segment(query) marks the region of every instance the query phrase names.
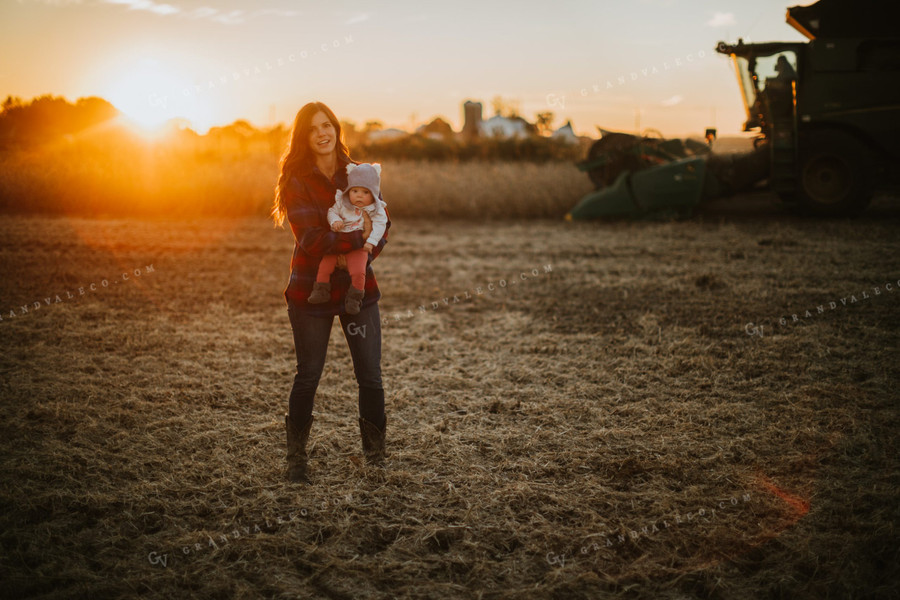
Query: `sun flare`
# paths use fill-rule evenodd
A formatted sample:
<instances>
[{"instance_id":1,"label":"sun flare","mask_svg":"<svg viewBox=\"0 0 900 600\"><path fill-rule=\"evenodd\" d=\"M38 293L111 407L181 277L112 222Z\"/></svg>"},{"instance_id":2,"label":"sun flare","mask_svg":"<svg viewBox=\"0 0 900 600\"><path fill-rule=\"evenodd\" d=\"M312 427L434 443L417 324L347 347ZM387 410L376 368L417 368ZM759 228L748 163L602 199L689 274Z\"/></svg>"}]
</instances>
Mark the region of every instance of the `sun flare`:
<instances>
[{"instance_id":1,"label":"sun flare","mask_svg":"<svg viewBox=\"0 0 900 600\"><path fill-rule=\"evenodd\" d=\"M164 123L174 116L170 102L172 91L178 89L178 83L171 70L155 59L144 58L127 71L120 74L112 81L104 96L131 121L149 134L159 131Z\"/></svg>"}]
</instances>

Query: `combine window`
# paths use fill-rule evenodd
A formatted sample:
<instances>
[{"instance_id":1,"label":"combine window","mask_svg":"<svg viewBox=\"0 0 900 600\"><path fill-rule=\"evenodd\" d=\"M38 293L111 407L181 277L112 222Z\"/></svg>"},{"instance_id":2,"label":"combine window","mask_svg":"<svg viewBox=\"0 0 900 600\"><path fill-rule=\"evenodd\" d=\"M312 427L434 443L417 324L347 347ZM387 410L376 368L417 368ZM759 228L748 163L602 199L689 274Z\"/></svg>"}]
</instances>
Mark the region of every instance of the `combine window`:
<instances>
[{"instance_id":1,"label":"combine window","mask_svg":"<svg viewBox=\"0 0 900 600\"><path fill-rule=\"evenodd\" d=\"M782 52L777 54L757 58L757 75L761 81L769 82L770 81L788 81L796 79L797 65L797 60L794 52Z\"/></svg>"},{"instance_id":2,"label":"combine window","mask_svg":"<svg viewBox=\"0 0 900 600\"><path fill-rule=\"evenodd\" d=\"M764 125L774 115L768 111L789 112L793 104L792 82L797 78L797 57L794 51L782 51L767 55L752 56L748 58L732 55L743 94L748 117L744 127L745 132Z\"/></svg>"}]
</instances>

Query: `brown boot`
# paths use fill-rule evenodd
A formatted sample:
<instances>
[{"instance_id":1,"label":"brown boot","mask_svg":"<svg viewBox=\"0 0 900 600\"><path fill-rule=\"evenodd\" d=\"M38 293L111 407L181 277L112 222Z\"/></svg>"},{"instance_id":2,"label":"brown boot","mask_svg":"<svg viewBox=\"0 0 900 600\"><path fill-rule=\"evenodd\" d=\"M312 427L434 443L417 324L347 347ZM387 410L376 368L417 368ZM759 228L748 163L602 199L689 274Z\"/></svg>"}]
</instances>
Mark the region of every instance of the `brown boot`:
<instances>
[{"instance_id":1,"label":"brown boot","mask_svg":"<svg viewBox=\"0 0 900 600\"><path fill-rule=\"evenodd\" d=\"M307 301L308 303L317 304L328 302L330 299L330 295L331 287L330 282L319 282L315 282L311 293Z\"/></svg>"},{"instance_id":2,"label":"brown boot","mask_svg":"<svg viewBox=\"0 0 900 600\"><path fill-rule=\"evenodd\" d=\"M354 316L360 312L361 302L364 296L364 290L351 286L347 292L345 300L345 308L347 313Z\"/></svg>"},{"instance_id":3,"label":"brown boot","mask_svg":"<svg viewBox=\"0 0 900 600\"><path fill-rule=\"evenodd\" d=\"M370 422L360 417L359 422L363 449L366 460L371 464L381 466L385 458L385 442L386 416L384 426L380 429Z\"/></svg>"},{"instance_id":4,"label":"brown boot","mask_svg":"<svg viewBox=\"0 0 900 600\"><path fill-rule=\"evenodd\" d=\"M303 426L298 428L287 414L285 416L285 422L287 438L287 462L288 466L287 475L288 479L292 482L309 482L307 474L307 464L308 458L306 450L306 446L313 418L311 414Z\"/></svg>"}]
</instances>

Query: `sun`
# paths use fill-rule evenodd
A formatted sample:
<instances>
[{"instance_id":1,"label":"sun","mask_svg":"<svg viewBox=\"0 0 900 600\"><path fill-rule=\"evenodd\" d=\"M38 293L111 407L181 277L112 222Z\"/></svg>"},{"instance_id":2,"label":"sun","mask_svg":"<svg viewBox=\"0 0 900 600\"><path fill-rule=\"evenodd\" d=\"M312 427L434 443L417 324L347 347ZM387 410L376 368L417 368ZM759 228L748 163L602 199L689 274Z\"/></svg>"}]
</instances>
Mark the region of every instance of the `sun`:
<instances>
[{"instance_id":1,"label":"sun","mask_svg":"<svg viewBox=\"0 0 900 600\"><path fill-rule=\"evenodd\" d=\"M125 115L129 120L148 133L158 131L165 122L175 116L172 101L175 91L179 89L177 76L174 70L163 65L160 61L150 58L143 58L123 69L107 86L104 97Z\"/></svg>"}]
</instances>

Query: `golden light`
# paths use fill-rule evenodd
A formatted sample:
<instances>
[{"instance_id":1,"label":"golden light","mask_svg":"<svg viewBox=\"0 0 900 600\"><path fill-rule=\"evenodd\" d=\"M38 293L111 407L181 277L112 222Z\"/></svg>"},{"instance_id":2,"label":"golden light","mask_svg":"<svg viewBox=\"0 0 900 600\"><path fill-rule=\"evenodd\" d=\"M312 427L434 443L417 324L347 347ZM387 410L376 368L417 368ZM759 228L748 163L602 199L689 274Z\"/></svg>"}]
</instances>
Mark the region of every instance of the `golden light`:
<instances>
[{"instance_id":1,"label":"golden light","mask_svg":"<svg viewBox=\"0 0 900 600\"><path fill-rule=\"evenodd\" d=\"M155 59L143 58L130 65L110 82L102 95L147 135L153 135L169 119L174 117L172 102L173 91L179 89L177 78L172 70Z\"/></svg>"}]
</instances>

